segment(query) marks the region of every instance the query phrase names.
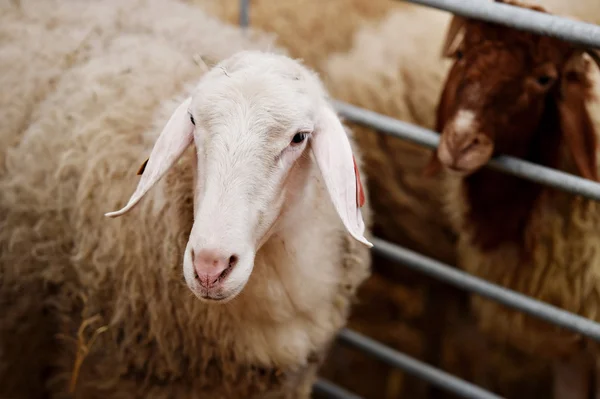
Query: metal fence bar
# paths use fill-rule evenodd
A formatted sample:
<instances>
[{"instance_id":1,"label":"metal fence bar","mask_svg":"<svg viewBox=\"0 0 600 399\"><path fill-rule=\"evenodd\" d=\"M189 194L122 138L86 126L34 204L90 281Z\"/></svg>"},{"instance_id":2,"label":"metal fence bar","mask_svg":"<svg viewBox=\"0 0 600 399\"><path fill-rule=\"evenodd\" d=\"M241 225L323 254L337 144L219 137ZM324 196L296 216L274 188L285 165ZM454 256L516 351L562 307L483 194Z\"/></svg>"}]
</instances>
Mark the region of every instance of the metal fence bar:
<instances>
[{"instance_id":1,"label":"metal fence bar","mask_svg":"<svg viewBox=\"0 0 600 399\"><path fill-rule=\"evenodd\" d=\"M322 379L318 379L316 383L313 386L313 392L325 396L329 398L338 399L363 399L363 398L346 390L335 384L327 380Z\"/></svg>"},{"instance_id":2,"label":"metal fence bar","mask_svg":"<svg viewBox=\"0 0 600 399\"><path fill-rule=\"evenodd\" d=\"M595 200L600 201L600 184L574 175L512 157L503 155L494 158L487 163L488 167L523 178ZM369 126L389 135L431 148L437 147L439 140L439 134L432 130L399 120L359 107L339 101L333 101L335 108L344 118L353 122Z\"/></svg>"},{"instance_id":3,"label":"metal fence bar","mask_svg":"<svg viewBox=\"0 0 600 399\"><path fill-rule=\"evenodd\" d=\"M600 342L600 324L575 314L547 304L511 290L496 285L451 267L428 257L377 238L373 238L374 251L389 259L396 261L410 268L461 288L481 295L513 308L573 331L584 335Z\"/></svg>"},{"instance_id":4,"label":"metal fence bar","mask_svg":"<svg viewBox=\"0 0 600 399\"><path fill-rule=\"evenodd\" d=\"M239 16L239 23L241 27L246 28L249 26L249 1L251 0L240 0L239 5L240 9Z\"/></svg>"},{"instance_id":5,"label":"metal fence bar","mask_svg":"<svg viewBox=\"0 0 600 399\"><path fill-rule=\"evenodd\" d=\"M600 27L594 24L572 20L567 18L500 3L490 1L472 0L404 0L414 3L450 12L462 16L500 24L510 27L543 35L555 37L582 46L600 48Z\"/></svg>"},{"instance_id":6,"label":"metal fence bar","mask_svg":"<svg viewBox=\"0 0 600 399\"><path fill-rule=\"evenodd\" d=\"M500 397L475 385L460 379L452 375L442 371L404 354L394 350L361 334L346 328L341 331L338 336L341 342L354 347L370 354L382 361L388 364L429 382L441 388L466 398L477 399L499 399Z\"/></svg>"}]
</instances>

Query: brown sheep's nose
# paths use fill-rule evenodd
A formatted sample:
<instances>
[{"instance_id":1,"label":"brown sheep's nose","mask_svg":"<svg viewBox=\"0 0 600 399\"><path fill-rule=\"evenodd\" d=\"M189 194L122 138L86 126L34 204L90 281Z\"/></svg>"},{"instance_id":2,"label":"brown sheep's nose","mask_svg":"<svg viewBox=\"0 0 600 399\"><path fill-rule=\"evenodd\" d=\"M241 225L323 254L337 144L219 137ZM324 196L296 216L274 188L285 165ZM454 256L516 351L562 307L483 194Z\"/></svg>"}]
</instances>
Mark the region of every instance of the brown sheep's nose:
<instances>
[{"instance_id":1,"label":"brown sheep's nose","mask_svg":"<svg viewBox=\"0 0 600 399\"><path fill-rule=\"evenodd\" d=\"M217 283L225 278L237 263L239 258L237 255L226 255L218 250L210 249L203 249L196 252L192 249L191 253L192 261L195 273L195 278L201 286L207 289L214 287Z\"/></svg>"},{"instance_id":2,"label":"brown sheep's nose","mask_svg":"<svg viewBox=\"0 0 600 399\"><path fill-rule=\"evenodd\" d=\"M493 150L493 143L488 137L480 133L456 133L449 131L443 133L440 142L438 149L438 157L441 163L451 170L465 172L470 172L484 165L491 157Z\"/></svg>"},{"instance_id":3,"label":"brown sheep's nose","mask_svg":"<svg viewBox=\"0 0 600 399\"><path fill-rule=\"evenodd\" d=\"M449 146L449 150L455 157L459 157L463 154L477 146L482 143L481 135L477 134L473 135L469 134L461 134L459 135L453 135L453 140L450 141Z\"/></svg>"}]
</instances>

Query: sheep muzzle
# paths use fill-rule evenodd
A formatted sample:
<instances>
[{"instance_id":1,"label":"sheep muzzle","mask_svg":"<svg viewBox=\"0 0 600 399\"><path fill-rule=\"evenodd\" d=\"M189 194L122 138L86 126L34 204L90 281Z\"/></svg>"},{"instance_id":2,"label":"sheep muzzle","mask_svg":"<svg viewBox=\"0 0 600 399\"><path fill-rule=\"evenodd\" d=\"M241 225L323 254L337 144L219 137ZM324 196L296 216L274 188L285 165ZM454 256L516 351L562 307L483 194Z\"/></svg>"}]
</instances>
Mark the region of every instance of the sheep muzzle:
<instances>
[{"instance_id":1,"label":"sheep muzzle","mask_svg":"<svg viewBox=\"0 0 600 399\"><path fill-rule=\"evenodd\" d=\"M438 158L442 165L453 171L464 173L471 173L478 169L488 162L493 153L494 147L493 141L485 134L480 131L473 112L464 110L458 112L454 118L447 124L442 133L439 145L437 151Z\"/></svg>"}]
</instances>

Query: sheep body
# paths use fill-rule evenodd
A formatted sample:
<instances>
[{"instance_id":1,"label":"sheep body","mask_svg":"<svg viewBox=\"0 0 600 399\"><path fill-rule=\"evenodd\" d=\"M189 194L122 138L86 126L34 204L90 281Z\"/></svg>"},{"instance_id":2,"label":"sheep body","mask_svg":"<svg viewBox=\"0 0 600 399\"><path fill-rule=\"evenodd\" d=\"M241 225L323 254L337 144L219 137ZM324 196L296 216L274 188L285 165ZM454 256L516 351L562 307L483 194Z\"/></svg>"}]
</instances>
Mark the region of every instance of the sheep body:
<instances>
[{"instance_id":1,"label":"sheep body","mask_svg":"<svg viewBox=\"0 0 600 399\"><path fill-rule=\"evenodd\" d=\"M595 320L600 320L600 263L596 249L600 234L597 226L600 221L600 210L596 201L546 187L542 191L524 228L524 241L516 245L511 242L492 250L484 250L474 244L477 240L476 233L466 222L469 205L464 198L462 179L448 174L445 179L446 210L452 224L459 235L457 248L460 266L469 272L556 306ZM474 296L471 300L481 326L489 334L517 346L522 350L550 359L570 354L580 348L584 340L580 335L508 308L493 301ZM594 126L596 137L600 137L600 84L600 72L591 62L587 73L592 85L592 94L585 104ZM559 168L571 174L579 175L573 157L566 146L561 148ZM532 258L523 258L521 248L530 248Z\"/></svg>"},{"instance_id":2,"label":"sheep body","mask_svg":"<svg viewBox=\"0 0 600 399\"><path fill-rule=\"evenodd\" d=\"M450 37L444 52L455 59L438 106L438 129L443 132L435 160L460 173L446 175L447 212L459 238L457 249L460 267L472 274L593 320L600 320L600 263L598 255L600 212L597 202L491 170L481 169L495 151L520 157L574 174L596 179L598 169L596 141L600 134L598 94L600 72L592 59L585 59L568 43L496 25L457 18L457 26L463 23L466 30L458 47ZM472 296L471 303L481 331L495 342L512 345L522 351L555 366L555 397L587 397L590 388L589 379L597 345L581 335L479 296ZM531 5L506 0L502 2L524 7ZM498 72L489 72L489 65L498 65Z\"/></svg>"},{"instance_id":3,"label":"sheep body","mask_svg":"<svg viewBox=\"0 0 600 399\"><path fill-rule=\"evenodd\" d=\"M420 6L406 4L402 9L390 11L379 23L365 26L354 34L353 47L348 51L330 55L324 64L323 71L327 85L336 98L405 121L435 130L435 110L449 64L440 59L440 51L451 14ZM444 179L425 179L422 172L431 151L418 145L381 134L367 127L351 124L356 139L362 149L375 213L374 228L377 235L450 264L456 264L456 251L462 251L463 243L457 243L456 226L448 218L444 209L446 190L453 191L453 187L444 187ZM482 336L477 330L465 331L469 315L460 310L457 317L450 311L439 310L428 316L427 303L429 295L438 295L441 290L428 280L417 284L411 276L403 275L396 284L409 286L412 294L398 302L400 317L388 319L389 325L377 332L360 320L351 319L352 326L384 340L389 330L402 328L406 329L433 346L423 331L437 331L435 323L442 323L448 328L439 334L445 348L440 367L509 397L523 394L525 384L537 392L547 384L537 382L545 375L544 362L536 357L525 357L507 349L506 342L484 344L490 352L484 357L495 363L482 367L482 348L474 350L474 341ZM586 5L595 6L594 2L583 0L561 3L562 11L593 22L600 14L595 15ZM416 343L399 343L389 341L392 345L415 356L423 356L424 350ZM461 291L444 294L443 303L463 302ZM467 361L475 371L471 373L464 365ZM464 347L458 350L456 341L465 342ZM387 270L397 269L397 265L390 265ZM375 266L383 264L377 258ZM595 112L592 117L597 118L600 114ZM447 317L447 321L439 322L443 317Z\"/></svg>"},{"instance_id":4,"label":"sheep body","mask_svg":"<svg viewBox=\"0 0 600 399\"><path fill-rule=\"evenodd\" d=\"M508 397L525 392L540 392L540 384L534 377L544 373L543 364L506 350L504 345L483 345L481 335L473 327L464 305L468 301L463 292L378 257L374 259L375 268L392 284L386 288L385 301L369 292L382 290L374 278L368 281L359 297L361 301L350 320L351 327L406 353ZM451 14L422 6L406 4L401 9L390 11L379 23L366 26L356 33L351 50L330 55L324 63L323 72L327 86L336 98L397 119L435 130L435 109L449 63L440 61L440 49ZM456 236L443 208L444 198L443 179L424 179L423 170L431 151L419 145L383 134L365 126L351 124L357 143L361 146L374 212L374 230L378 236L449 264L455 264ZM389 367L387 384L367 389L352 376L357 366L369 370L374 380L383 372L367 358L353 353L338 361L337 370L345 368L348 375L342 382L365 397L393 397L402 394L409 397L452 396ZM322 370L337 381L341 373L332 371L325 365ZM382 306L390 311L383 322L380 315ZM487 351L484 367L482 357L483 350Z\"/></svg>"},{"instance_id":5,"label":"sheep body","mask_svg":"<svg viewBox=\"0 0 600 399\"><path fill-rule=\"evenodd\" d=\"M600 272L596 253L600 235L597 227L600 222L599 210L596 202L566 193L547 190L539 200L539 204L534 210L524 232L527 241L536 243L532 258L524 262L517 249L509 245L490 251L482 251L473 245L475 234L461 223L456 225L460 235L457 246L460 267L474 275L566 310L594 320L599 320L600 290ZM477 315L479 325L484 332L495 340L517 346L520 350L548 360L572 354L580 350L585 341L580 335L517 311L485 298L475 296L470 299L474 310ZM460 187L452 177L445 185L448 189L448 211L455 215L464 215L466 209Z\"/></svg>"},{"instance_id":6,"label":"sheep body","mask_svg":"<svg viewBox=\"0 0 600 399\"><path fill-rule=\"evenodd\" d=\"M192 223L192 151L188 151L132 214L111 222L102 213L125 203L135 183L135 167L141 164L176 103L203 72L192 56L198 53L219 59L243 49L273 49L271 38L259 34L246 39L239 30L222 25L189 6L161 0L147 0L135 5L107 1L87 4L72 1L50 2L20 2L20 6L2 5L2 18L22 23L2 23L3 75L1 109L11 120L0 129L3 167L0 176L1 197L0 269L3 311L0 331L2 380L13 382L2 386L3 396L33 397L48 393L51 397L112 398L155 398L308 397L317 368L336 331L345 323L350 301L358 284L369 275L369 251L341 233L340 223L324 226L309 219L297 221L294 235L272 238L257 255L253 277L235 302L214 308L195 299L182 281L180 261ZM336 214L324 197L315 166L309 172L315 184L305 192L304 201L326 221ZM27 354L16 347L25 338L30 344ZM298 246L312 250L290 254L286 248ZM366 206L362 212L368 225L369 212ZM311 249L316 236L320 246Z\"/></svg>"}]
</instances>

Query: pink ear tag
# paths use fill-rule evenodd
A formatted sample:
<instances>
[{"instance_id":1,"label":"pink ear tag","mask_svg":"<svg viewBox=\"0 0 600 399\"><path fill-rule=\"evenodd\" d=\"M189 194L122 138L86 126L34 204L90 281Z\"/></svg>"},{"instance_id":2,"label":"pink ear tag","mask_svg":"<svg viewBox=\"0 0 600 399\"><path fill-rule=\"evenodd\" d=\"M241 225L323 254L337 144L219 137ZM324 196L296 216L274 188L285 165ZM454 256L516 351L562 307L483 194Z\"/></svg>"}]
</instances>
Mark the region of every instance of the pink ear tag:
<instances>
[{"instance_id":1,"label":"pink ear tag","mask_svg":"<svg viewBox=\"0 0 600 399\"><path fill-rule=\"evenodd\" d=\"M354 157L353 155L354 171L355 171L356 185L357 206L360 208L364 206L365 202L365 197L359 171Z\"/></svg>"}]
</instances>

